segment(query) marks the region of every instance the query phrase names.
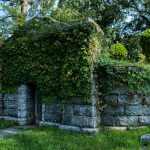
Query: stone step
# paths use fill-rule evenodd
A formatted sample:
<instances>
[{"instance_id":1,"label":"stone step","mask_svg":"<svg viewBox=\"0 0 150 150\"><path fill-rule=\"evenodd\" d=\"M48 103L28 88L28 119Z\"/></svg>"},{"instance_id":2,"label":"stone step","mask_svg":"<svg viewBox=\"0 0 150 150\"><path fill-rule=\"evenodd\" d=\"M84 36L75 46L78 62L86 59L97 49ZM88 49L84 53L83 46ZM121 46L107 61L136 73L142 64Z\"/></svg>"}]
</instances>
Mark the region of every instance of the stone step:
<instances>
[{"instance_id":1,"label":"stone step","mask_svg":"<svg viewBox=\"0 0 150 150\"><path fill-rule=\"evenodd\" d=\"M24 131L14 128L10 128L6 129L0 130L0 138L6 137L17 134L20 134Z\"/></svg>"}]
</instances>

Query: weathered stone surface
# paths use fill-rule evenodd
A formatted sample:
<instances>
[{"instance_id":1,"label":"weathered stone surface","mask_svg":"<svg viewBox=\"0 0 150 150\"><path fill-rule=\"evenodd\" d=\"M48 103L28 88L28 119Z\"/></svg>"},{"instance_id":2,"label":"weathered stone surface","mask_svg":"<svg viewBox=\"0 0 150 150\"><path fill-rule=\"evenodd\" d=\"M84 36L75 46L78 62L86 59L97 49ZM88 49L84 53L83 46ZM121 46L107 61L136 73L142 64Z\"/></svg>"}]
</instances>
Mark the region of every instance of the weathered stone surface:
<instances>
[{"instance_id":1,"label":"weathered stone surface","mask_svg":"<svg viewBox=\"0 0 150 150\"><path fill-rule=\"evenodd\" d=\"M74 126L62 125L61 125L60 124L59 129L64 130L72 131L79 132L82 130L78 127Z\"/></svg>"},{"instance_id":2,"label":"weathered stone surface","mask_svg":"<svg viewBox=\"0 0 150 150\"><path fill-rule=\"evenodd\" d=\"M138 116L119 116L115 118L115 122L116 126L134 126L139 125L138 120Z\"/></svg>"},{"instance_id":3,"label":"weathered stone surface","mask_svg":"<svg viewBox=\"0 0 150 150\"><path fill-rule=\"evenodd\" d=\"M83 116L83 121L82 119L83 123L82 121L82 127L85 127L94 128L98 127L100 120L99 122L99 117L93 117Z\"/></svg>"},{"instance_id":4,"label":"weathered stone surface","mask_svg":"<svg viewBox=\"0 0 150 150\"><path fill-rule=\"evenodd\" d=\"M150 134L144 134L146 135L142 135L140 138L140 141L144 143L150 143Z\"/></svg>"},{"instance_id":5,"label":"weathered stone surface","mask_svg":"<svg viewBox=\"0 0 150 150\"><path fill-rule=\"evenodd\" d=\"M44 119L44 121L48 122L61 123L62 121L62 115L52 114L54 115L50 114L52 115L48 114L45 114Z\"/></svg>"},{"instance_id":6,"label":"weathered stone surface","mask_svg":"<svg viewBox=\"0 0 150 150\"><path fill-rule=\"evenodd\" d=\"M146 102L149 106L150 104L150 96L146 97Z\"/></svg>"},{"instance_id":7,"label":"weathered stone surface","mask_svg":"<svg viewBox=\"0 0 150 150\"><path fill-rule=\"evenodd\" d=\"M120 95L124 95L128 93L128 89L124 88L118 88L109 93L113 95L114 94Z\"/></svg>"},{"instance_id":8,"label":"weathered stone surface","mask_svg":"<svg viewBox=\"0 0 150 150\"><path fill-rule=\"evenodd\" d=\"M97 116L97 111L96 106L81 105L80 105L77 105L73 107L73 115L79 115L83 116L81 115L92 116L90 117L94 116Z\"/></svg>"},{"instance_id":9,"label":"weathered stone surface","mask_svg":"<svg viewBox=\"0 0 150 150\"><path fill-rule=\"evenodd\" d=\"M111 115L124 115L124 106L120 106L116 107L107 105L104 109L102 113L108 115L106 114Z\"/></svg>"},{"instance_id":10,"label":"weathered stone surface","mask_svg":"<svg viewBox=\"0 0 150 150\"><path fill-rule=\"evenodd\" d=\"M105 129L118 130L125 131L123 130L127 130L127 127L118 127L108 126L104 126L104 130Z\"/></svg>"},{"instance_id":11,"label":"weathered stone surface","mask_svg":"<svg viewBox=\"0 0 150 150\"><path fill-rule=\"evenodd\" d=\"M82 127L81 132L86 133L93 135L95 135L101 130L98 128L83 128Z\"/></svg>"},{"instance_id":12,"label":"weathered stone surface","mask_svg":"<svg viewBox=\"0 0 150 150\"><path fill-rule=\"evenodd\" d=\"M138 116L104 116L104 115L101 117L103 125L108 126L134 126L139 125L138 120Z\"/></svg>"},{"instance_id":13,"label":"weathered stone surface","mask_svg":"<svg viewBox=\"0 0 150 150\"><path fill-rule=\"evenodd\" d=\"M133 95L131 99L128 95L119 95L118 98L118 105L128 105L126 106L131 105L141 105L142 103L141 97L137 95Z\"/></svg>"},{"instance_id":14,"label":"weathered stone surface","mask_svg":"<svg viewBox=\"0 0 150 150\"><path fill-rule=\"evenodd\" d=\"M111 105L118 105L118 96L116 95L108 95L104 97L104 103Z\"/></svg>"},{"instance_id":15,"label":"weathered stone surface","mask_svg":"<svg viewBox=\"0 0 150 150\"><path fill-rule=\"evenodd\" d=\"M138 105L134 106L125 106L125 115L133 115L131 116L138 115L150 115L150 107L149 107L142 105Z\"/></svg>"},{"instance_id":16,"label":"weathered stone surface","mask_svg":"<svg viewBox=\"0 0 150 150\"><path fill-rule=\"evenodd\" d=\"M71 125L76 126L82 127L83 126L82 121L82 116L72 116L71 119Z\"/></svg>"},{"instance_id":17,"label":"weathered stone surface","mask_svg":"<svg viewBox=\"0 0 150 150\"><path fill-rule=\"evenodd\" d=\"M45 113L48 113L46 114L51 113L61 115L62 115L63 110L60 104L54 104L50 105L45 105Z\"/></svg>"},{"instance_id":18,"label":"weathered stone surface","mask_svg":"<svg viewBox=\"0 0 150 150\"><path fill-rule=\"evenodd\" d=\"M18 118L16 117L4 116L3 115L3 119L7 121L9 121L18 122Z\"/></svg>"},{"instance_id":19,"label":"weathered stone surface","mask_svg":"<svg viewBox=\"0 0 150 150\"><path fill-rule=\"evenodd\" d=\"M12 136L10 135L20 134L24 131L14 128L9 128L7 129L1 130L0 133L0 138L7 137Z\"/></svg>"},{"instance_id":20,"label":"weathered stone surface","mask_svg":"<svg viewBox=\"0 0 150 150\"><path fill-rule=\"evenodd\" d=\"M65 106L63 109L63 115L71 115L69 116L73 115L73 107L75 106Z\"/></svg>"},{"instance_id":21,"label":"weathered stone surface","mask_svg":"<svg viewBox=\"0 0 150 150\"><path fill-rule=\"evenodd\" d=\"M67 125L71 125L72 121L72 116L68 115L63 115L62 118L62 124Z\"/></svg>"},{"instance_id":22,"label":"weathered stone surface","mask_svg":"<svg viewBox=\"0 0 150 150\"><path fill-rule=\"evenodd\" d=\"M46 125L51 126L58 127L62 124L57 123L49 122L40 121L39 124L41 126Z\"/></svg>"},{"instance_id":23,"label":"weathered stone surface","mask_svg":"<svg viewBox=\"0 0 150 150\"><path fill-rule=\"evenodd\" d=\"M106 126L115 126L114 116L101 115L101 120L103 125Z\"/></svg>"},{"instance_id":24,"label":"weathered stone surface","mask_svg":"<svg viewBox=\"0 0 150 150\"><path fill-rule=\"evenodd\" d=\"M139 116L139 121L140 125L150 125L150 116Z\"/></svg>"},{"instance_id":25,"label":"weathered stone surface","mask_svg":"<svg viewBox=\"0 0 150 150\"><path fill-rule=\"evenodd\" d=\"M4 109L4 112L3 112L5 116L18 117L18 114L17 109L11 109L7 108L9 109Z\"/></svg>"}]
</instances>

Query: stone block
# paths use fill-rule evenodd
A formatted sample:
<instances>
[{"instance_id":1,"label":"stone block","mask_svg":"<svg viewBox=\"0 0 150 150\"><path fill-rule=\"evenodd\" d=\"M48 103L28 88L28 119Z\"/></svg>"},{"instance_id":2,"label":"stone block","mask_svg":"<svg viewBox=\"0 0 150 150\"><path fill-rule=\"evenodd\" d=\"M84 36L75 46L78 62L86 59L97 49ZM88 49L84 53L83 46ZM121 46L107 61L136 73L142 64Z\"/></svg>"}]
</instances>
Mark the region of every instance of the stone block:
<instances>
[{"instance_id":1,"label":"stone block","mask_svg":"<svg viewBox=\"0 0 150 150\"><path fill-rule=\"evenodd\" d=\"M146 97L146 102L149 106L150 104L150 96Z\"/></svg>"},{"instance_id":2,"label":"stone block","mask_svg":"<svg viewBox=\"0 0 150 150\"><path fill-rule=\"evenodd\" d=\"M117 130L124 131L128 129L127 127L122 127L110 126L105 126L104 129L113 130Z\"/></svg>"},{"instance_id":3,"label":"stone block","mask_svg":"<svg viewBox=\"0 0 150 150\"><path fill-rule=\"evenodd\" d=\"M132 116L137 115L150 115L150 106L138 105L134 106L125 106L125 115L134 115Z\"/></svg>"},{"instance_id":4,"label":"stone block","mask_svg":"<svg viewBox=\"0 0 150 150\"><path fill-rule=\"evenodd\" d=\"M140 141L144 143L145 144L146 144L150 143L150 134L144 134L146 135L142 135L140 138Z\"/></svg>"},{"instance_id":5,"label":"stone block","mask_svg":"<svg viewBox=\"0 0 150 150\"><path fill-rule=\"evenodd\" d=\"M57 123L49 122L40 121L39 124L41 126L45 125L46 126L51 126L58 127L62 124Z\"/></svg>"},{"instance_id":6,"label":"stone block","mask_svg":"<svg viewBox=\"0 0 150 150\"><path fill-rule=\"evenodd\" d=\"M71 125L72 123L72 116L68 115L63 115L62 118L62 124L67 125Z\"/></svg>"},{"instance_id":7,"label":"stone block","mask_svg":"<svg viewBox=\"0 0 150 150\"><path fill-rule=\"evenodd\" d=\"M18 112L17 109L4 109L4 111L3 111L5 116L17 117L18 116Z\"/></svg>"},{"instance_id":8,"label":"stone block","mask_svg":"<svg viewBox=\"0 0 150 150\"><path fill-rule=\"evenodd\" d=\"M82 123L82 116L72 116L71 119L71 125L76 126L82 127L83 126Z\"/></svg>"},{"instance_id":9,"label":"stone block","mask_svg":"<svg viewBox=\"0 0 150 150\"><path fill-rule=\"evenodd\" d=\"M118 126L135 126L139 125L138 120L138 116L117 116L119 117L115 117L115 125Z\"/></svg>"},{"instance_id":10,"label":"stone block","mask_svg":"<svg viewBox=\"0 0 150 150\"><path fill-rule=\"evenodd\" d=\"M83 127L95 128L98 127L100 120L99 122L99 117L91 117L83 116L82 124L82 128Z\"/></svg>"},{"instance_id":11,"label":"stone block","mask_svg":"<svg viewBox=\"0 0 150 150\"><path fill-rule=\"evenodd\" d=\"M44 121L49 122L57 123L61 123L62 121L62 116L60 115L54 115L52 116L45 116Z\"/></svg>"},{"instance_id":12,"label":"stone block","mask_svg":"<svg viewBox=\"0 0 150 150\"><path fill-rule=\"evenodd\" d=\"M116 105L114 106L118 105L118 96L116 95L108 95L104 97L104 103L111 105Z\"/></svg>"},{"instance_id":13,"label":"stone block","mask_svg":"<svg viewBox=\"0 0 150 150\"><path fill-rule=\"evenodd\" d=\"M18 122L18 118L16 117L4 116L3 119L7 121L9 121Z\"/></svg>"},{"instance_id":14,"label":"stone block","mask_svg":"<svg viewBox=\"0 0 150 150\"><path fill-rule=\"evenodd\" d=\"M33 123L35 121L32 119L20 118L18 118L18 121L19 125L27 125Z\"/></svg>"},{"instance_id":15,"label":"stone block","mask_svg":"<svg viewBox=\"0 0 150 150\"><path fill-rule=\"evenodd\" d=\"M101 115L101 120L103 125L106 126L115 126L114 117L114 116L105 115Z\"/></svg>"},{"instance_id":16,"label":"stone block","mask_svg":"<svg viewBox=\"0 0 150 150\"><path fill-rule=\"evenodd\" d=\"M7 101L18 101L18 94L16 93L12 94L5 94L4 97L4 102Z\"/></svg>"},{"instance_id":17,"label":"stone block","mask_svg":"<svg viewBox=\"0 0 150 150\"><path fill-rule=\"evenodd\" d=\"M61 115L63 113L63 109L60 104L54 104L50 105L45 105L45 113L48 113L46 114L51 113Z\"/></svg>"},{"instance_id":18,"label":"stone block","mask_svg":"<svg viewBox=\"0 0 150 150\"><path fill-rule=\"evenodd\" d=\"M13 101L15 100L11 101L4 101L4 106L3 104L4 108L13 109L11 108L17 109L18 103L17 105L17 101Z\"/></svg>"},{"instance_id":19,"label":"stone block","mask_svg":"<svg viewBox=\"0 0 150 150\"><path fill-rule=\"evenodd\" d=\"M3 113L3 108L0 108L0 117Z\"/></svg>"},{"instance_id":20,"label":"stone block","mask_svg":"<svg viewBox=\"0 0 150 150\"><path fill-rule=\"evenodd\" d=\"M107 105L104 109L102 113L108 115L124 115L124 106L112 107L114 106Z\"/></svg>"},{"instance_id":21,"label":"stone block","mask_svg":"<svg viewBox=\"0 0 150 150\"><path fill-rule=\"evenodd\" d=\"M126 106L131 105L141 105L142 104L141 97L137 95L133 95L133 97L131 98L127 95L119 95L118 98L118 105L128 105Z\"/></svg>"},{"instance_id":22,"label":"stone block","mask_svg":"<svg viewBox=\"0 0 150 150\"><path fill-rule=\"evenodd\" d=\"M60 124L59 129L64 130L71 131L80 132L82 130L78 127L74 126L62 125L61 125Z\"/></svg>"},{"instance_id":23,"label":"stone block","mask_svg":"<svg viewBox=\"0 0 150 150\"><path fill-rule=\"evenodd\" d=\"M102 123L104 126L135 126L139 125L138 118L138 116L106 116L102 115L101 117Z\"/></svg>"},{"instance_id":24,"label":"stone block","mask_svg":"<svg viewBox=\"0 0 150 150\"><path fill-rule=\"evenodd\" d=\"M83 116L84 115L93 117L91 116L97 116L97 112L98 114L96 106L81 105L75 105L73 108L73 115Z\"/></svg>"},{"instance_id":25,"label":"stone block","mask_svg":"<svg viewBox=\"0 0 150 150\"><path fill-rule=\"evenodd\" d=\"M83 128L82 127L81 132L90 134L91 135L95 135L99 132L99 128Z\"/></svg>"},{"instance_id":26,"label":"stone block","mask_svg":"<svg viewBox=\"0 0 150 150\"><path fill-rule=\"evenodd\" d=\"M27 118L28 116L27 117L28 113L26 110L21 110L19 111L18 112L18 117L21 118Z\"/></svg>"},{"instance_id":27,"label":"stone block","mask_svg":"<svg viewBox=\"0 0 150 150\"><path fill-rule=\"evenodd\" d=\"M63 109L63 115L68 115L72 116L73 114L73 106L65 106Z\"/></svg>"},{"instance_id":28,"label":"stone block","mask_svg":"<svg viewBox=\"0 0 150 150\"><path fill-rule=\"evenodd\" d=\"M123 87L119 88L118 88L110 92L110 94L115 95L124 95L128 93L128 89L126 88L121 88Z\"/></svg>"},{"instance_id":29,"label":"stone block","mask_svg":"<svg viewBox=\"0 0 150 150\"><path fill-rule=\"evenodd\" d=\"M4 106L3 105L3 101L0 100L0 107Z\"/></svg>"},{"instance_id":30,"label":"stone block","mask_svg":"<svg viewBox=\"0 0 150 150\"><path fill-rule=\"evenodd\" d=\"M140 125L150 125L150 116L139 116L139 121Z\"/></svg>"}]
</instances>

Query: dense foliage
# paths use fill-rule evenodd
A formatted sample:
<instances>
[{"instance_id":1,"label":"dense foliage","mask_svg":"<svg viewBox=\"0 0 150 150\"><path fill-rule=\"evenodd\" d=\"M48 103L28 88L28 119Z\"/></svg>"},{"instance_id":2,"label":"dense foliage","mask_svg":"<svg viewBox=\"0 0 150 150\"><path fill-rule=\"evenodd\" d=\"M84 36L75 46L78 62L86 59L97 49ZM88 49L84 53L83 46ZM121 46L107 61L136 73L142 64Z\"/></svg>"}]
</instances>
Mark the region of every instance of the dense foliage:
<instances>
[{"instance_id":1,"label":"dense foliage","mask_svg":"<svg viewBox=\"0 0 150 150\"><path fill-rule=\"evenodd\" d=\"M137 63L121 62L113 60L103 60L101 59L97 64L96 71L98 75L98 79L99 91L104 95L109 92L118 88L126 88L130 91L140 91L145 93L143 94L149 95L150 93L149 87L150 81L150 72L149 65L139 64Z\"/></svg>"},{"instance_id":2,"label":"dense foliage","mask_svg":"<svg viewBox=\"0 0 150 150\"><path fill-rule=\"evenodd\" d=\"M149 59L150 55L150 29L146 29L148 30L145 30L141 37L140 41L142 48L143 54L145 55L148 62L150 61L150 57Z\"/></svg>"},{"instance_id":3,"label":"dense foliage","mask_svg":"<svg viewBox=\"0 0 150 150\"><path fill-rule=\"evenodd\" d=\"M123 44L119 43L115 43L117 44L113 44L111 47L111 57L114 59L122 60L126 58L128 54L128 52L126 48L125 48Z\"/></svg>"},{"instance_id":4,"label":"dense foliage","mask_svg":"<svg viewBox=\"0 0 150 150\"><path fill-rule=\"evenodd\" d=\"M58 99L62 100L74 97L79 97L87 101L90 97L91 87L91 68L92 64L97 48L96 28L98 29L97 25L93 22L87 21L71 22L67 25L61 24L51 19L45 18L43 21L43 25L41 19L34 19L29 22L22 28L18 29L12 37L8 39L0 50L0 56L2 59L3 70L2 71L3 76L2 79L3 91L7 92L11 91L22 84L32 85L36 86L40 93L43 101L58 100ZM27 28L31 29L24 36L24 29L28 30Z\"/></svg>"}]
</instances>

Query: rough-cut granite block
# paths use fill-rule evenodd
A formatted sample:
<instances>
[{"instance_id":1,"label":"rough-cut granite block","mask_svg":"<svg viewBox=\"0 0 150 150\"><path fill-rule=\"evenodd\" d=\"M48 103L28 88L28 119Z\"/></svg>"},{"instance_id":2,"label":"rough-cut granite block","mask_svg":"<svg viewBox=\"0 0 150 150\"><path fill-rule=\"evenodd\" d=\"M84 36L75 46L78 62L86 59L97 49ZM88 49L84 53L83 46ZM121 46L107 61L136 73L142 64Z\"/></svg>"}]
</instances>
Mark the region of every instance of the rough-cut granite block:
<instances>
[{"instance_id":1,"label":"rough-cut granite block","mask_svg":"<svg viewBox=\"0 0 150 150\"><path fill-rule=\"evenodd\" d=\"M57 123L49 122L40 121L39 124L41 126L45 126L43 125L47 126L51 126L58 127L62 124Z\"/></svg>"},{"instance_id":2,"label":"rough-cut granite block","mask_svg":"<svg viewBox=\"0 0 150 150\"><path fill-rule=\"evenodd\" d=\"M73 108L73 115L83 116L81 115L92 116L90 117L94 116L97 116L97 111L96 106L81 105L80 105L75 105Z\"/></svg>"},{"instance_id":3,"label":"rough-cut granite block","mask_svg":"<svg viewBox=\"0 0 150 150\"><path fill-rule=\"evenodd\" d=\"M118 105L118 96L116 95L108 95L104 97L104 103L111 105Z\"/></svg>"},{"instance_id":4,"label":"rough-cut granite block","mask_svg":"<svg viewBox=\"0 0 150 150\"><path fill-rule=\"evenodd\" d=\"M107 105L104 109L102 113L106 115L124 115L124 106L117 106L119 107L115 106L117 107Z\"/></svg>"},{"instance_id":5,"label":"rough-cut granite block","mask_svg":"<svg viewBox=\"0 0 150 150\"><path fill-rule=\"evenodd\" d=\"M82 119L83 123L82 121L82 127L96 128L98 126L99 122L99 117L93 117L83 116L83 121Z\"/></svg>"},{"instance_id":6,"label":"rough-cut granite block","mask_svg":"<svg viewBox=\"0 0 150 150\"><path fill-rule=\"evenodd\" d=\"M123 95L128 94L129 90L128 92L128 89L124 88L118 88L114 90L109 93L111 96L111 94L113 95L117 94L115 95Z\"/></svg>"},{"instance_id":7,"label":"rough-cut granite block","mask_svg":"<svg viewBox=\"0 0 150 150\"><path fill-rule=\"evenodd\" d=\"M93 135L95 135L101 130L98 128L83 128L82 127L81 132L86 133Z\"/></svg>"},{"instance_id":8,"label":"rough-cut granite block","mask_svg":"<svg viewBox=\"0 0 150 150\"><path fill-rule=\"evenodd\" d=\"M72 121L72 116L68 115L63 115L62 118L62 124L67 125L71 125Z\"/></svg>"},{"instance_id":9,"label":"rough-cut granite block","mask_svg":"<svg viewBox=\"0 0 150 150\"><path fill-rule=\"evenodd\" d=\"M82 127L83 126L82 121L82 116L72 116L71 119L71 125L76 126Z\"/></svg>"},{"instance_id":10,"label":"rough-cut granite block","mask_svg":"<svg viewBox=\"0 0 150 150\"><path fill-rule=\"evenodd\" d=\"M59 104L54 104L50 105L45 105L45 113L48 113L46 114L51 113L61 115L63 111L62 106Z\"/></svg>"},{"instance_id":11,"label":"rough-cut granite block","mask_svg":"<svg viewBox=\"0 0 150 150\"><path fill-rule=\"evenodd\" d=\"M150 116L139 116L139 121L140 125L150 125Z\"/></svg>"},{"instance_id":12,"label":"rough-cut granite block","mask_svg":"<svg viewBox=\"0 0 150 150\"><path fill-rule=\"evenodd\" d=\"M125 106L125 115L131 115L129 116L140 115L150 115L150 105L149 107L147 106L141 105L137 105L135 106Z\"/></svg>"},{"instance_id":13,"label":"rough-cut granite block","mask_svg":"<svg viewBox=\"0 0 150 150\"><path fill-rule=\"evenodd\" d=\"M72 131L79 132L82 130L78 127L74 126L62 125L61 125L60 124L59 129L64 130Z\"/></svg>"},{"instance_id":14,"label":"rough-cut granite block","mask_svg":"<svg viewBox=\"0 0 150 150\"><path fill-rule=\"evenodd\" d=\"M134 126L139 125L138 118L138 116L106 116L102 115L101 117L102 123L103 125L108 126Z\"/></svg>"},{"instance_id":15,"label":"rough-cut granite block","mask_svg":"<svg viewBox=\"0 0 150 150\"><path fill-rule=\"evenodd\" d=\"M5 116L18 117L18 113L17 109L4 109L4 112L3 112Z\"/></svg>"},{"instance_id":16,"label":"rough-cut granite block","mask_svg":"<svg viewBox=\"0 0 150 150\"><path fill-rule=\"evenodd\" d=\"M116 126L135 126L139 125L138 120L138 116L119 116L115 118L115 122Z\"/></svg>"},{"instance_id":17,"label":"rough-cut granite block","mask_svg":"<svg viewBox=\"0 0 150 150\"><path fill-rule=\"evenodd\" d=\"M118 98L118 105L127 105L125 106L134 105L141 105L142 103L141 97L137 95L133 95L130 99L130 96L128 95L119 95Z\"/></svg>"},{"instance_id":18,"label":"rough-cut granite block","mask_svg":"<svg viewBox=\"0 0 150 150\"><path fill-rule=\"evenodd\" d=\"M67 115L72 116L73 114L73 107L75 106L65 106L63 109L63 115Z\"/></svg>"},{"instance_id":19,"label":"rough-cut granite block","mask_svg":"<svg viewBox=\"0 0 150 150\"><path fill-rule=\"evenodd\" d=\"M150 134L144 134L146 135L142 135L140 138L140 141L144 143L144 144L147 143L147 144L150 143Z\"/></svg>"},{"instance_id":20,"label":"rough-cut granite block","mask_svg":"<svg viewBox=\"0 0 150 150\"><path fill-rule=\"evenodd\" d=\"M58 115L52 114L54 115L45 115L44 117L44 121L48 122L61 123L62 121L62 115Z\"/></svg>"}]
</instances>

